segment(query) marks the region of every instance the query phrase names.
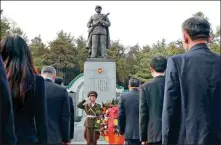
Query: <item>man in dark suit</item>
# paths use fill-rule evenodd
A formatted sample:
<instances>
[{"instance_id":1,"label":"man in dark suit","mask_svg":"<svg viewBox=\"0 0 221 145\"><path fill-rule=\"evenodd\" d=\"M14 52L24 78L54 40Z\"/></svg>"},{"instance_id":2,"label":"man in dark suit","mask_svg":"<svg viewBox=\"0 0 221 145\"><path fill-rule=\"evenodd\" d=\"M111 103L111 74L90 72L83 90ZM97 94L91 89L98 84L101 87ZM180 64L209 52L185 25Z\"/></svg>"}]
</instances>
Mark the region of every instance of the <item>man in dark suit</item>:
<instances>
[{"instance_id":1,"label":"man in dark suit","mask_svg":"<svg viewBox=\"0 0 221 145\"><path fill-rule=\"evenodd\" d=\"M119 108L118 121L118 125L119 131L121 135L124 135L125 139L125 143L128 145L140 145L139 128L139 91L140 81L134 78L131 78L129 81L129 92L124 94L120 97Z\"/></svg>"},{"instance_id":2,"label":"man in dark suit","mask_svg":"<svg viewBox=\"0 0 221 145\"><path fill-rule=\"evenodd\" d=\"M70 120L70 139L72 140L74 137L74 109L73 100L71 96L69 96L70 108L71 115ZM55 83L59 85L64 86L63 83L63 78L59 77L58 76L55 80Z\"/></svg>"},{"instance_id":3,"label":"man in dark suit","mask_svg":"<svg viewBox=\"0 0 221 145\"><path fill-rule=\"evenodd\" d=\"M221 81L220 70L220 61L221 57L210 50L207 45L210 39L210 30L211 30L209 22L205 19L200 17L193 17L184 21L182 26L183 34L183 45L187 53L173 56L168 59L166 75L163 111L162 118L162 140L163 144L212 144L210 145L220 144L220 139L221 135L220 130L220 109L220 86Z\"/></svg>"},{"instance_id":4,"label":"man in dark suit","mask_svg":"<svg viewBox=\"0 0 221 145\"><path fill-rule=\"evenodd\" d=\"M151 60L150 68L151 72L151 73L154 78L154 79L149 82L142 84L140 88L140 105L139 109L140 109L139 113L140 123L140 130L141 140L142 144L161 144L162 140L162 116L163 102L164 92L165 80L164 73L166 69L167 62L166 58L159 56L155 57Z\"/></svg>"},{"instance_id":5,"label":"man in dark suit","mask_svg":"<svg viewBox=\"0 0 221 145\"><path fill-rule=\"evenodd\" d=\"M5 71L1 56L0 57L0 111L1 115L0 124L0 144L3 144L16 145L16 140L14 124L14 118L12 102L10 93L8 85L8 82Z\"/></svg>"},{"instance_id":6,"label":"man in dark suit","mask_svg":"<svg viewBox=\"0 0 221 145\"><path fill-rule=\"evenodd\" d=\"M65 144L69 144L70 140L70 105L68 93L66 89L67 88L62 87L59 85L54 83L56 76L56 71L53 67L49 66L47 66L42 68L41 75L44 77L45 81L47 105L48 115L48 143L51 144L56 145Z\"/></svg>"}]
</instances>

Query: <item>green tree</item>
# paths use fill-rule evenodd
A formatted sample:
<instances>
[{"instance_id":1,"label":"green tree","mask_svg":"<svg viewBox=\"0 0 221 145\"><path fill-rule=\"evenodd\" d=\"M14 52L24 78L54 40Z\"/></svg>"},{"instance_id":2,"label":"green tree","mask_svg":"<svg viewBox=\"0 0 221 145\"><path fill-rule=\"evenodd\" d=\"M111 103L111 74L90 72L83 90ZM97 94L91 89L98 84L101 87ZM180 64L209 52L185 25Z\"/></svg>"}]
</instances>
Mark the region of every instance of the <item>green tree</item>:
<instances>
[{"instance_id":1,"label":"green tree","mask_svg":"<svg viewBox=\"0 0 221 145\"><path fill-rule=\"evenodd\" d=\"M76 58L75 65L79 68L81 73L83 73L84 65L84 63L86 59L88 54L88 50L86 48L86 40L81 36L79 36L75 41L75 42L77 45L76 49L76 53L75 58Z\"/></svg>"},{"instance_id":2,"label":"green tree","mask_svg":"<svg viewBox=\"0 0 221 145\"><path fill-rule=\"evenodd\" d=\"M196 12L196 13L192 15L194 16L198 16L206 19L209 20L209 18L205 16L203 12L202 11L198 11L200 12Z\"/></svg>"},{"instance_id":3,"label":"green tree","mask_svg":"<svg viewBox=\"0 0 221 145\"><path fill-rule=\"evenodd\" d=\"M0 38L5 37L3 36L7 34L6 33L10 28L10 23L6 17L2 16L3 10L1 10L1 22L0 20L1 26L1 31Z\"/></svg>"},{"instance_id":4,"label":"green tree","mask_svg":"<svg viewBox=\"0 0 221 145\"><path fill-rule=\"evenodd\" d=\"M127 71L127 66L128 64L126 62L125 47L121 44L120 44L119 40L115 41L111 41L111 46L108 50L108 58L114 60L116 63L116 70L117 68L116 72L118 83L123 84L125 84L126 80L126 77L129 76L129 71Z\"/></svg>"},{"instance_id":5,"label":"green tree","mask_svg":"<svg viewBox=\"0 0 221 145\"><path fill-rule=\"evenodd\" d=\"M221 44L220 37L220 26L217 26L215 33L212 33L212 39L209 45L209 46L213 52L214 52L220 55L221 51L220 42Z\"/></svg>"},{"instance_id":6,"label":"green tree","mask_svg":"<svg viewBox=\"0 0 221 145\"><path fill-rule=\"evenodd\" d=\"M44 65L44 56L47 55L48 51L46 48L45 44L42 42L41 35L37 35L39 36L34 37L34 39L32 39L30 44L29 47L33 56L34 60L34 62L36 66L39 69L37 70L41 70Z\"/></svg>"},{"instance_id":7,"label":"green tree","mask_svg":"<svg viewBox=\"0 0 221 145\"><path fill-rule=\"evenodd\" d=\"M166 57L166 58L170 56L179 54L184 53L184 49L182 48L182 44L180 40L175 41L168 44L166 44L166 40L164 39L160 40L162 41L158 41L151 46L153 47L148 46L147 48L149 49L142 49L138 54L136 59L138 63L137 64L135 67L136 72L133 76L144 82L146 82L152 79L151 73L149 67L150 67L150 63L152 58L157 56L161 56Z\"/></svg>"},{"instance_id":8,"label":"green tree","mask_svg":"<svg viewBox=\"0 0 221 145\"><path fill-rule=\"evenodd\" d=\"M46 64L51 65L57 68L62 68L69 67L71 68L75 66L76 58L76 53L77 55L76 48L74 41L74 37L67 33L62 30L58 33L57 34L57 38L49 43L49 50L50 50L48 54L46 55L45 56Z\"/></svg>"},{"instance_id":9,"label":"green tree","mask_svg":"<svg viewBox=\"0 0 221 145\"><path fill-rule=\"evenodd\" d=\"M175 42L171 42L168 44L165 57L167 57L179 54L184 53L185 53L184 49L181 47L179 46L181 45L177 45L177 41Z\"/></svg>"},{"instance_id":10,"label":"green tree","mask_svg":"<svg viewBox=\"0 0 221 145\"><path fill-rule=\"evenodd\" d=\"M31 42L29 46L31 50L33 56L38 57L44 55L46 52L46 45L42 42L41 35L39 35L35 37L31 40Z\"/></svg>"},{"instance_id":11,"label":"green tree","mask_svg":"<svg viewBox=\"0 0 221 145\"><path fill-rule=\"evenodd\" d=\"M128 50L128 53L126 53L126 59L125 61L127 65L126 66L126 70L130 75L131 76L135 76L133 75L137 72L136 67L139 63L139 61L137 61L139 52L142 50L138 44L135 44L135 45L128 48L129 52Z\"/></svg>"},{"instance_id":12,"label":"green tree","mask_svg":"<svg viewBox=\"0 0 221 145\"><path fill-rule=\"evenodd\" d=\"M10 21L5 17L3 17L5 16L1 17L1 23L0 21L1 25L1 36L0 36L1 38L7 35L11 34L20 36L27 42L28 42L28 38L27 36L20 27L17 26L16 22L12 21ZM2 15L2 13L0 14Z\"/></svg>"},{"instance_id":13,"label":"green tree","mask_svg":"<svg viewBox=\"0 0 221 145\"><path fill-rule=\"evenodd\" d=\"M13 35L17 35L21 37L28 43L28 38L26 34L27 33L23 33L25 32L19 27L18 27L16 22L12 21L10 24L10 33L15 34Z\"/></svg>"}]
</instances>

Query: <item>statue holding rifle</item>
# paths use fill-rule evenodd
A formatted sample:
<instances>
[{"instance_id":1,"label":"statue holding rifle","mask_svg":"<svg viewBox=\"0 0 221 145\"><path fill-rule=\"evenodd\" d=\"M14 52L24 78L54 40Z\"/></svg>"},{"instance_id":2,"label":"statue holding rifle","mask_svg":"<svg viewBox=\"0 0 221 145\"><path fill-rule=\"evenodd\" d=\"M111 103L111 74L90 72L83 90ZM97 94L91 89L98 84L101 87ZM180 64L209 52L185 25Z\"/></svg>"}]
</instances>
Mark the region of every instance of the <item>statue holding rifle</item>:
<instances>
[{"instance_id":1,"label":"statue holding rifle","mask_svg":"<svg viewBox=\"0 0 221 145\"><path fill-rule=\"evenodd\" d=\"M110 14L101 14L102 7L100 6L96 6L95 10L97 13L90 17L90 19L88 23L87 24L88 29L89 27L88 33L88 37L87 44L86 48L89 49L89 57L94 58L106 58L107 54L107 50L110 46L110 41L109 30L108 28L111 24L107 16Z\"/></svg>"}]
</instances>

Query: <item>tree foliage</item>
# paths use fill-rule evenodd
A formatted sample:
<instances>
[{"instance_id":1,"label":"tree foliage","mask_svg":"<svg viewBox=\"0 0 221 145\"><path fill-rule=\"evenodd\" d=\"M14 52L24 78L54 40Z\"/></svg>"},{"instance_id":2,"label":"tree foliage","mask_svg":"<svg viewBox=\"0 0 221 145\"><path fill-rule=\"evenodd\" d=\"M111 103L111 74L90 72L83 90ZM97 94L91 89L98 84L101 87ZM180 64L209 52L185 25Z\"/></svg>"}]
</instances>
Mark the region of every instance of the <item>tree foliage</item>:
<instances>
[{"instance_id":1,"label":"tree foliage","mask_svg":"<svg viewBox=\"0 0 221 145\"><path fill-rule=\"evenodd\" d=\"M28 38L27 36L20 27L18 27L16 22L8 20L6 17L2 16L3 10L1 10L1 33L0 37L2 38L3 36L11 34L15 35L19 35L20 36L28 43Z\"/></svg>"},{"instance_id":2,"label":"tree foliage","mask_svg":"<svg viewBox=\"0 0 221 145\"><path fill-rule=\"evenodd\" d=\"M81 36L76 38L69 33L65 32L62 29L57 35L56 39L49 42L47 44L42 42L41 35L39 35L31 39L29 46L33 55L35 64L39 70L45 65L51 65L55 67L58 71L58 75L64 77L65 83L66 85L75 77L80 73L83 73L84 63L87 57L86 39ZM171 42L167 42L166 39L162 39L151 45L145 45L141 47L137 44L130 46L125 46L121 44L119 40L111 41L111 46L108 50L108 58L114 60L117 66L117 84L122 86L127 87L129 78L134 77L139 79L143 82L149 81L152 77L149 69L149 65L152 58L159 55L162 56L167 57L183 53L185 52L182 46L181 40L176 40ZM1 18L1 37L8 34L6 33L9 31L23 37L28 41L27 37L21 28L18 27L17 24L9 21L5 18ZM220 54L220 26L217 26L216 30L211 31L211 41L209 44L209 46L214 53ZM209 20L204 14L203 12L197 12L192 16L198 16L206 18Z\"/></svg>"},{"instance_id":3,"label":"tree foliage","mask_svg":"<svg viewBox=\"0 0 221 145\"><path fill-rule=\"evenodd\" d=\"M50 50L49 53L45 54L44 58L48 61L45 62L49 65L51 65L57 68L66 67L73 67L75 66L76 58L77 57L75 57L77 53L76 48L74 41L74 37L67 33L63 31L59 31L61 32L57 33L57 38L49 43L48 49Z\"/></svg>"},{"instance_id":4,"label":"tree foliage","mask_svg":"<svg viewBox=\"0 0 221 145\"><path fill-rule=\"evenodd\" d=\"M6 33L10 28L10 24L6 18L4 17L2 17L1 20L1 32L0 36L2 39L2 36L6 35Z\"/></svg>"}]
</instances>

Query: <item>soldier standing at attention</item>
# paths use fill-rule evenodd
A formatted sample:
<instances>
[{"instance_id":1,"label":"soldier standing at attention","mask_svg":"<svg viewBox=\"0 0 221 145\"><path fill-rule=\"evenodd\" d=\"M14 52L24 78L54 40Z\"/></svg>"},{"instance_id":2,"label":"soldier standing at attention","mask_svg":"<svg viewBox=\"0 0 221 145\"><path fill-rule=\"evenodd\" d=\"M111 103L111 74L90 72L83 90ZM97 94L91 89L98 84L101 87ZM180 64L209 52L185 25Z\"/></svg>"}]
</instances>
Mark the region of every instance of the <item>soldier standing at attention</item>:
<instances>
[{"instance_id":1,"label":"soldier standing at attention","mask_svg":"<svg viewBox=\"0 0 221 145\"><path fill-rule=\"evenodd\" d=\"M107 50L110 46L110 39L108 26L109 28L111 24L107 16L109 14L101 14L102 7L100 6L96 6L95 10L96 12L97 13L92 16L91 16L87 24L87 26L89 29L87 47L85 48L89 49L89 55L91 55L91 58L96 58L100 57L102 58L106 58L107 54Z\"/></svg>"},{"instance_id":2,"label":"soldier standing at attention","mask_svg":"<svg viewBox=\"0 0 221 145\"><path fill-rule=\"evenodd\" d=\"M96 100L98 95L96 91L91 91L88 93L88 97L90 101L89 103L85 100L84 100L77 105L77 107L84 110L87 116L87 117L84 124L85 128L84 132L84 136L87 142L87 145L96 145L99 138L100 134L99 132L95 130L95 123L97 116L99 116L101 113L101 105L96 103Z\"/></svg>"}]
</instances>

